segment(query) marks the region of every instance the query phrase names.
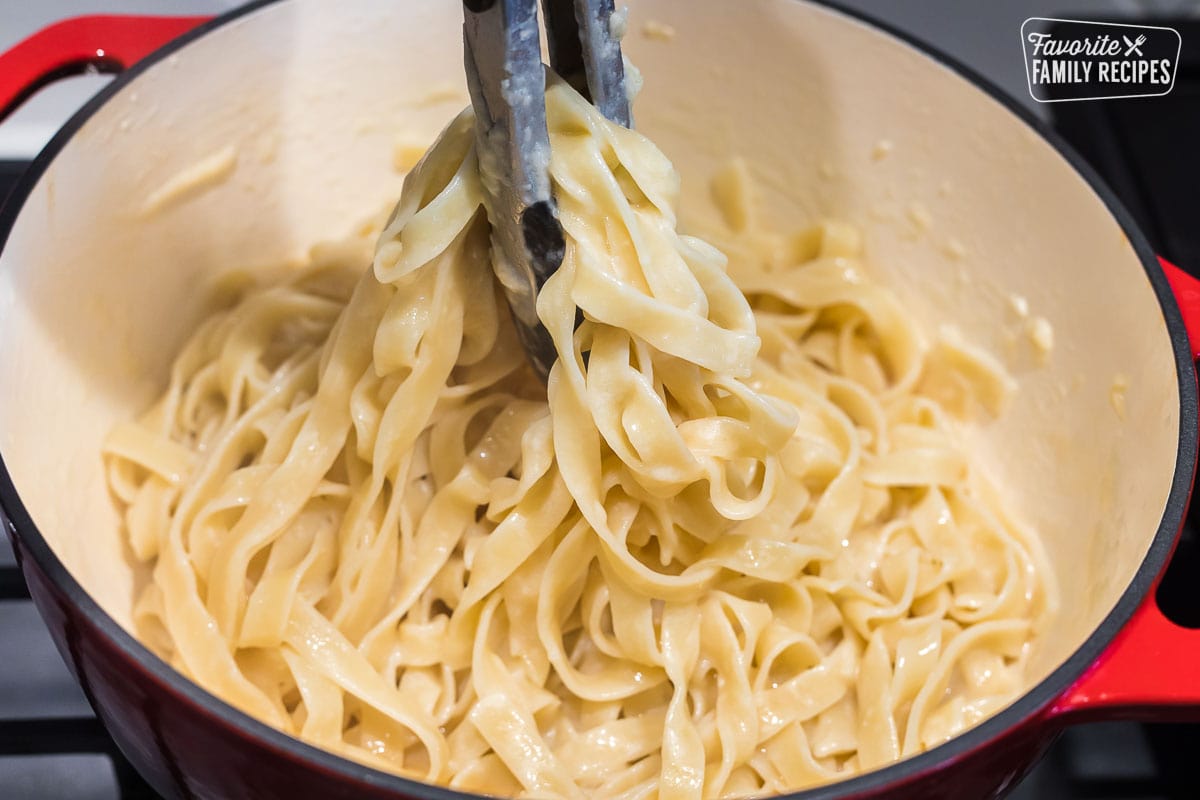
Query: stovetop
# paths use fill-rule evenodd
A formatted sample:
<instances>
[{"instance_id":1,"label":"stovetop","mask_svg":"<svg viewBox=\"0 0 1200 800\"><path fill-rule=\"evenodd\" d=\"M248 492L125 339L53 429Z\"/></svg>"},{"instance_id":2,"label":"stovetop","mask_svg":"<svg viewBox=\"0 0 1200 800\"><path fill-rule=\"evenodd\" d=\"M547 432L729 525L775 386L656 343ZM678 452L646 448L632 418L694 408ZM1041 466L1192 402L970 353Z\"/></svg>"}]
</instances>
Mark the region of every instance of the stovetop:
<instances>
[{"instance_id":1,"label":"stovetop","mask_svg":"<svg viewBox=\"0 0 1200 800\"><path fill-rule=\"evenodd\" d=\"M6 539L0 535L0 800L133 800L157 797L125 760L105 732L58 655L27 594ZM1158 20L1180 29L1184 47L1175 89L1169 96L1154 99L1059 104L1038 108L1095 165L1129 207L1160 253L1200 276L1200 147L1200 21ZM1200 726L1117 722L1085 725L1069 729L1011 797L1016 800L1179 800L1200 796L1195 776L1200 744ZM1191 513L1178 550L1159 593L1165 612L1178 623L1200 628L1200 595L1194 588L1200 576L1200 509ZM877 0L843 0L884 16L954 52L981 51L970 42L961 41L937 14L950 14L959 0L911 0L903 4ZM973 18L971 25L984 32L992 59L1008 68L1021 69L1015 31L1024 15L1054 15L1037 0L981 5L980 12L1012 16L1012 59L993 39L989 26ZM1200 3L1144 0L1077 0L1076 5L1094 13L1101 4L1105 13L1156 8L1200 13ZM26 113L16 137L0 138L0 159L32 153L35 148L10 152L12 142L36 141L47 124ZM45 14L48 7L62 6L64 11L111 10L112 0L88 0L84 10L76 0L22 4L19 13ZM0 160L0 204L28 162ZM186 0L187 11L219 10L232 0ZM134 11L156 11L157 1L123 0ZM3 29L10 8L0 9L0 47L7 46ZM1013 78L1001 75L996 79L1012 91Z\"/></svg>"}]
</instances>

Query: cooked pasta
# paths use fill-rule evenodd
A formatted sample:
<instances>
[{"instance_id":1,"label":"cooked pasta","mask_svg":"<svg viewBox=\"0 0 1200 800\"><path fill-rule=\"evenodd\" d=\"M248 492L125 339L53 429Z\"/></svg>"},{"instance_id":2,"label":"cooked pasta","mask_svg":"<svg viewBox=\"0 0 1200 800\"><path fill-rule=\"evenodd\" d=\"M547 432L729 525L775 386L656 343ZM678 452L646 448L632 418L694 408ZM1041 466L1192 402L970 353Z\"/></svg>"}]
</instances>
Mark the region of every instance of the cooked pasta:
<instances>
[{"instance_id":1,"label":"cooked pasta","mask_svg":"<svg viewBox=\"0 0 1200 800\"><path fill-rule=\"evenodd\" d=\"M835 780L933 747L1007 704L1023 690L1023 671L1055 599L1038 539L1006 508L956 434L966 415L1000 412L1013 385L996 362L949 336L930 340L890 292L867 278L854 229L830 223L790 235L770 235L752 222L714 236L722 249L676 230L677 176L669 160L642 135L610 124L567 85L547 90L552 178L567 242L565 262L540 293L537 308L559 355L545 387L528 367L491 272L488 227L469 111L456 118L410 175L391 219L340 244L315 247L308 266L253 285L194 332L174 363L166 392L139 421L118 426L105 445L111 487L122 508L132 554L153 569L135 604L135 622L142 639L179 671L239 709L318 746L392 772L475 792L538 798L706 798L772 794Z\"/></svg>"}]
</instances>

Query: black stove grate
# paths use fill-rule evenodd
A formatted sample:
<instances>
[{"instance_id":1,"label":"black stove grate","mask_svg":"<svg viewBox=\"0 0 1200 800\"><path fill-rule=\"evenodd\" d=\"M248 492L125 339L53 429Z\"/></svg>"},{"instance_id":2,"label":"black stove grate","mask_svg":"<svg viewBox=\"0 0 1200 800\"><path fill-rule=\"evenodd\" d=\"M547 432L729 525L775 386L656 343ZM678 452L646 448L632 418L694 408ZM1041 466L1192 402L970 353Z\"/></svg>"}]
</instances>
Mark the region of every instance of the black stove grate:
<instances>
[{"instance_id":1,"label":"black stove grate","mask_svg":"<svg viewBox=\"0 0 1200 800\"><path fill-rule=\"evenodd\" d=\"M158 797L124 758L98 720L62 662L29 599L28 593L5 540L0 548L0 797L22 800L145 800Z\"/></svg>"}]
</instances>

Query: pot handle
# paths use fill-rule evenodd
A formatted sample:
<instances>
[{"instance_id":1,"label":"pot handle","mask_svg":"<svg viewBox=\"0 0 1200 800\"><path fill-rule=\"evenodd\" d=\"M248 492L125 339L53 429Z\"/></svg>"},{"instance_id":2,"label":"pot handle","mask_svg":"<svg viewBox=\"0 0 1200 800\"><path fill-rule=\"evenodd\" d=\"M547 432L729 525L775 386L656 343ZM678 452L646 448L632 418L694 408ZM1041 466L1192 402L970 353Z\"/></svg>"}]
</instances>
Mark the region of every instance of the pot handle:
<instances>
[{"instance_id":1,"label":"pot handle","mask_svg":"<svg viewBox=\"0 0 1200 800\"><path fill-rule=\"evenodd\" d=\"M1191 343L1193 359L1200 359L1200 280L1194 277L1180 268L1160 257L1159 261L1170 284L1178 305Z\"/></svg>"},{"instance_id":2,"label":"pot handle","mask_svg":"<svg viewBox=\"0 0 1200 800\"><path fill-rule=\"evenodd\" d=\"M60 78L91 71L113 73L125 69L171 40L212 18L201 16L90 15L66 19L39 30L0 55L0 122L39 89Z\"/></svg>"},{"instance_id":3,"label":"pot handle","mask_svg":"<svg viewBox=\"0 0 1200 800\"><path fill-rule=\"evenodd\" d=\"M1144 602L1093 665L1048 710L1049 716L1062 722L1082 722L1094 719L1133 719L1145 721L1200 721L1200 629L1183 628L1167 619L1160 609L1156 598L1160 575L1155 581ZM1194 359L1200 358L1200 281L1164 259L1159 260L1174 293L1188 333Z\"/></svg>"}]
</instances>

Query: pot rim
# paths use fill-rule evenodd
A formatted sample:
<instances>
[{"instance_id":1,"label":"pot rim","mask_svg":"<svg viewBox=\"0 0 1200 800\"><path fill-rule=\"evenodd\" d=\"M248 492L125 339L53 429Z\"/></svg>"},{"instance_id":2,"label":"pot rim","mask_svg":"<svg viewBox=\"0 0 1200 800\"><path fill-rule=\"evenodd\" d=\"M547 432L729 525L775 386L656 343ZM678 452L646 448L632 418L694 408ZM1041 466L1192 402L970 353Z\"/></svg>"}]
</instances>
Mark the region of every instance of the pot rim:
<instances>
[{"instance_id":1,"label":"pot rim","mask_svg":"<svg viewBox=\"0 0 1200 800\"><path fill-rule=\"evenodd\" d=\"M1103 180L1051 127L986 78L953 57L890 24L841 5L841 0L806 1L888 35L955 73L998 102L1057 151L1101 199L1128 238L1156 294L1173 349L1180 400L1179 436L1174 476L1157 531L1139 568L1111 610L1075 652L1043 679L1004 709L939 746L866 773L830 784L779 796L788 800L830 800L874 792L889 786L910 783L1032 721L1092 665L1144 600L1167 563L1186 512L1196 467L1198 415L1196 374L1187 333L1173 293L1146 238L1116 196ZM42 535L21 500L0 453L0 506L11 534L53 584L111 645L182 703L190 704L232 735L249 738L287 758L308 763L343 780L421 800L460 800L482 796L387 773L332 753L269 726L226 703L169 666L104 611L71 574ZM153 66L196 39L282 0L253 0L199 26L157 50L121 74L77 111L34 159L0 211L0 253L7 242L26 200L54 159L102 105Z\"/></svg>"}]
</instances>

